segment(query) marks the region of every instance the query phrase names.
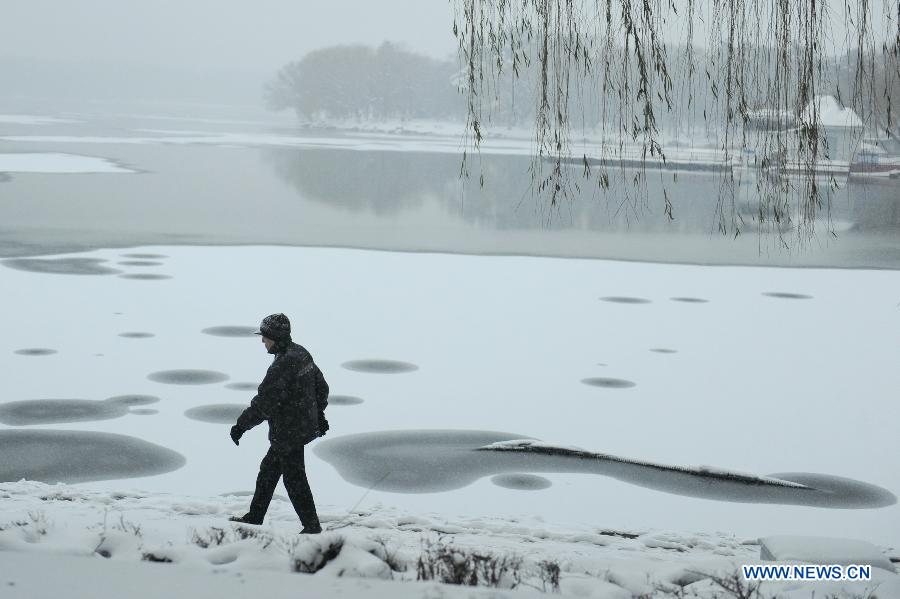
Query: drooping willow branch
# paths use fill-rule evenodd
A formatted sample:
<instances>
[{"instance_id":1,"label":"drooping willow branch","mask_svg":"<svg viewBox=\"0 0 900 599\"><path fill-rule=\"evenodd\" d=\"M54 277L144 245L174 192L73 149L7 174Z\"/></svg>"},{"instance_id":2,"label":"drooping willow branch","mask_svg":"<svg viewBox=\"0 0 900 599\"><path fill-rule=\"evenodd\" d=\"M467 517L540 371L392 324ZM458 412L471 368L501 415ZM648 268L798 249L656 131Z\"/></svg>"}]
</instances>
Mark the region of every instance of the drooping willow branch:
<instances>
[{"instance_id":1,"label":"drooping willow branch","mask_svg":"<svg viewBox=\"0 0 900 599\"><path fill-rule=\"evenodd\" d=\"M516 121L515 87L525 87L534 134L533 187L554 206L569 196L580 179L571 175L574 165L606 191L613 176L619 176L643 191L650 161L665 166L668 159L665 136L678 129L716 140L723 169L717 208L719 231L738 235L747 224L735 206L735 166L754 169L759 206L754 219L759 231L796 232L800 240L811 237L823 212L830 228L830 190L837 185L832 158L837 148L829 148L821 118L821 96L832 95L864 116L866 123L889 135L897 135L896 110L892 109L891 92L897 92L900 60L900 0L881 0L884 32L875 32L873 0L629 0L449 0L455 7L454 33L458 41L462 72L459 82L467 101L467 134L472 148L479 149L492 116L512 113L511 120ZM582 122L598 128L601 141L576 157L572 150L573 118L580 113ZM642 195L628 193L620 202L637 214ZM668 218L675 218L674 202L664 188L662 201ZM639 155L641 167L625 169L624 155ZM832 23L846 21L849 33L840 40ZM884 33L881 48L876 48L876 34ZM700 30L706 43L694 44Z\"/></svg>"}]
</instances>

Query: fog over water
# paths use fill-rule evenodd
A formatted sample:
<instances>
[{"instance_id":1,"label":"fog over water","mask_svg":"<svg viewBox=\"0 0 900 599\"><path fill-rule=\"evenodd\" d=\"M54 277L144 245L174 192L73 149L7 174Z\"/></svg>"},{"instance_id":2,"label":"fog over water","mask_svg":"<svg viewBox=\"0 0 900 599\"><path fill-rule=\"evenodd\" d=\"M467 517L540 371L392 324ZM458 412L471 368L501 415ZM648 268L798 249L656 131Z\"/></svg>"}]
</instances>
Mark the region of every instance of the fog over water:
<instances>
[{"instance_id":1,"label":"fog over water","mask_svg":"<svg viewBox=\"0 0 900 599\"><path fill-rule=\"evenodd\" d=\"M378 44L385 40L397 41L426 54L444 58L457 48L452 33L452 14L449 6L408 0L389 0L375 3L341 0L311 5L274 0L260 2L197 0L187 3L166 0L145 4L122 4L101 0L67 3L39 0L28 3L5 3L0 24L0 73L5 83L0 97L91 100L103 104L124 99L153 102L160 108L175 102L260 107L261 85L284 64L322 46L353 43Z\"/></svg>"},{"instance_id":2,"label":"fog over water","mask_svg":"<svg viewBox=\"0 0 900 599\"><path fill-rule=\"evenodd\" d=\"M270 244L353 247L391 250L588 257L692 263L893 268L900 266L900 207L894 182L862 184L853 181L832 193L831 214L837 237L827 233L824 219L814 240L785 250L774 235L758 237L751 223L738 239L718 234L715 207L721 180L717 174L658 172L648 178L647 195L636 196L636 205L622 207L623 188L602 195L591 181L582 181L581 191L555 209L547 209L547 199L530 195L529 156L486 153L469 163L475 174L469 179L459 177L461 155L451 150L403 151L404 137L391 141L366 134L334 131L308 131L256 123L197 122L190 120L161 121L150 117L107 117L82 115L80 122L33 125L3 124L0 146L4 152L59 152L108 158L139 171L126 174L68 174L12 173L0 186L0 257L15 258L106 247L175 244ZM78 262L6 262L7 266L73 273L114 273L125 264L94 264L80 258ZM197 128L206 136L226 133L246 143L155 143L154 139L176 139ZM673 201L675 220L666 219L661 198L663 184ZM145 266L134 266L128 277L167 276ZM756 204L753 196L737 208L749 220ZM295 145L309 139L310 147L276 145L288 136ZM343 147L324 147L317 141L324 135Z\"/></svg>"}]
</instances>

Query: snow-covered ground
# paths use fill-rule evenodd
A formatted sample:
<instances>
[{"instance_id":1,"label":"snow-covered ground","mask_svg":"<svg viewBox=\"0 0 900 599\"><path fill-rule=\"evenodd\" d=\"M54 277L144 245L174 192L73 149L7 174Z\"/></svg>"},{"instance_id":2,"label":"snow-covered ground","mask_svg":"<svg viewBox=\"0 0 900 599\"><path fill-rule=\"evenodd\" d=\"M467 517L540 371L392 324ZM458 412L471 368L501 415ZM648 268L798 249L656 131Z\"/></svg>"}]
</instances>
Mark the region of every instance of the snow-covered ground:
<instances>
[{"instance_id":1,"label":"snow-covered ground","mask_svg":"<svg viewBox=\"0 0 900 599\"><path fill-rule=\"evenodd\" d=\"M173 561L233 575L254 568L289 571L297 523L287 502L276 501L266 527L279 541L239 540L223 517L244 511L248 498L222 495L250 491L267 442L262 427L245 435L239 448L230 442L226 415L247 404L271 357L248 331L267 313L283 311L292 318L296 340L310 349L331 384L330 433L307 450L308 473L323 519L350 546L342 566L387 573L370 546L381 534L413 560L424 536L448 533L453 543L502 552L515 550L533 564L552 557L562 565L563 592L571 596L628 597L673 573L759 561L758 537L813 534L875 543L886 556L898 556L900 511L892 495L900 488L896 462L897 319L900 282L891 271L706 267L541 258L409 254L331 249L251 247L151 247L7 261L0 271L4 314L4 406L0 406L0 447L5 455L0 544L18 573L49 567L77 576L78 567L56 553L92 555L106 530L112 558L138 562L149 546L171 552ZM880 487L878 501L858 509L815 507L792 500L757 503L759 496L729 486L721 470L815 485L841 477ZM539 463L474 448L523 437L626 459L624 469L585 468L575 454ZM48 476L83 483L55 488L11 482L70 460L70 470ZM647 474L645 461L708 474L671 485ZM226 529L223 549L199 549L191 530ZM170 471L126 479L115 468L133 458L136 466ZM33 593L0 570L21 596L50 596L53 583L43 580ZM138 581L153 577L156 566L134 563L121 570ZM83 571L99 577L110 564L99 558ZM353 455L362 434L377 451ZM803 583L792 598L828 589ZM372 595L401 596L403 592L371 585ZM386 465L387 472L369 472L359 464ZM436 596L428 587L411 587L418 596ZM707 578L691 588L712 592ZM54 460L40 448L53 442ZM161 448L185 457L181 465ZM127 523L142 527L140 539Z\"/></svg>"},{"instance_id":2,"label":"snow-covered ground","mask_svg":"<svg viewBox=\"0 0 900 599\"><path fill-rule=\"evenodd\" d=\"M186 596L207 597L244 597L250 588L254 594L269 597L307 596L324 597L516 597L520 599L547 596L629 599L633 597L722 597L723 587L741 564L760 564L761 542L725 534L654 532L637 535L613 530L586 531L553 525L538 518L519 519L468 517L454 519L398 512L389 508L361 509L339 514L321 511L327 533L307 538L296 536L295 517L287 501L275 498L266 525L259 527L235 525L224 520L229 513L243 509L245 497L195 497L169 493L106 492L71 486L22 482L0 484L4 510L0 525L0 587L4 597L15 598ZM862 596L876 588L881 599L894 598L900 579L878 549L861 542L831 541L829 549L851 548L855 557L878 562L868 582L763 583L763 597L806 598L813 592L835 596ZM480 554L496 571L478 570L480 586L491 586L491 591L440 583L429 577L432 566L440 573L441 556L456 556L460 561ZM814 539L785 537L773 540L794 552L793 564L817 555ZM552 566L560 567L557 582L553 577Z\"/></svg>"}]
</instances>

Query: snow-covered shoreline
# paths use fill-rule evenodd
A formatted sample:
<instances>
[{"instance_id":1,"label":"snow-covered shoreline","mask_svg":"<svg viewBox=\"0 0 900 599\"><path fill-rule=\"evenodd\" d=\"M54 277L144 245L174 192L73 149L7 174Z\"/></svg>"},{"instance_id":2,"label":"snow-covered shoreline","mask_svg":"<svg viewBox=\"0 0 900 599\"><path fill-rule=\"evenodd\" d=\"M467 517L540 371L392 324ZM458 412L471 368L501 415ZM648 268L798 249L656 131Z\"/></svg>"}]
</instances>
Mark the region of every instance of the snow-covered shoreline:
<instances>
[{"instance_id":1,"label":"snow-covered shoreline","mask_svg":"<svg viewBox=\"0 0 900 599\"><path fill-rule=\"evenodd\" d=\"M120 596L124 579L135 589L144 587L135 581L147 580L146 597L165 596L165 589L197 585L209 590L200 596L239 597L251 583L256 593L277 597L291 588L314 596L407 597L517 597L523 599L546 596L628 599L634 597L674 597L677 590L712 598L722 589L713 579L729 577L741 564L760 563L760 541L719 534L662 532L576 531L535 519L525 521L496 518L449 519L431 515L411 515L380 507L343 514L321 511L326 533L306 538L296 535L296 520L287 501L274 501L267 524L255 528L228 523L226 516L239 510L246 499L232 496L208 498L159 493L124 493L21 481L0 484L5 509L0 514L0 564L0 586L8 597L54 597L63 588L67 597L97 597L97 580L103 580L103 597ZM490 592L477 589L493 586L489 578L475 588L432 581L420 582L419 560L434 556L436 551L452 551L461 556L476 553L489 559L508 560L509 567ZM873 569L873 580L866 583L815 583L793 589L786 583L766 583L763 596L804 597L808 589L821 593L859 592L899 582L889 563ZM542 563L559 566L557 586ZM161 574L166 567L163 585L152 580ZM50 568L54 576L39 576Z\"/></svg>"}]
</instances>

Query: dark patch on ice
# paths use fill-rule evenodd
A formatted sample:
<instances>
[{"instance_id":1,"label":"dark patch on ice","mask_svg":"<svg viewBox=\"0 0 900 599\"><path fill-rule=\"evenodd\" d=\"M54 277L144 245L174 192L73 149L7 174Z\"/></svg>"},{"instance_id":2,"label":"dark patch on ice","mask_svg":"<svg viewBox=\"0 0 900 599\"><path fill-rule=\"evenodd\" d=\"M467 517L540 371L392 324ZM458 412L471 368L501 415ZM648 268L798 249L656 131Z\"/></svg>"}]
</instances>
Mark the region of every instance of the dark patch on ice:
<instances>
[{"instance_id":1,"label":"dark patch on ice","mask_svg":"<svg viewBox=\"0 0 900 599\"><path fill-rule=\"evenodd\" d=\"M321 440L314 448L314 453L337 469L340 475L349 482L366 488L403 493L423 493L447 491L464 487L482 477L504 472L503 468L497 469L497 455L474 451L479 447L500 441L528 438L526 436L499 432L459 430L411 430L362 433ZM522 472L521 467L508 472Z\"/></svg>"},{"instance_id":2,"label":"dark patch on ice","mask_svg":"<svg viewBox=\"0 0 900 599\"><path fill-rule=\"evenodd\" d=\"M121 254L121 256L126 258L145 259L163 259L169 256L155 253L127 253L125 254Z\"/></svg>"},{"instance_id":3,"label":"dark patch on ice","mask_svg":"<svg viewBox=\"0 0 900 599\"><path fill-rule=\"evenodd\" d=\"M204 422L220 424L234 424L239 416L247 407L247 405L235 404L214 404L199 406L186 410L183 414L188 418Z\"/></svg>"},{"instance_id":4,"label":"dark patch on ice","mask_svg":"<svg viewBox=\"0 0 900 599\"><path fill-rule=\"evenodd\" d=\"M362 403L365 401L361 398L353 396L341 395L337 395L333 396L328 396L328 405L357 405Z\"/></svg>"},{"instance_id":5,"label":"dark patch on ice","mask_svg":"<svg viewBox=\"0 0 900 599\"><path fill-rule=\"evenodd\" d=\"M883 507L894 505L897 501L896 496L888 490L876 485L853 479L820 473L812 473L792 472L790 473L779 473L767 475L770 477L802 484L818 490L820 495L819 502L805 504L823 507L850 508L866 508Z\"/></svg>"},{"instance_id":6,"label":"dark patch on ice","mask_svg":"<svg viewBox=\"0 0 900 599\"><path fill-rule=\"evenodd\" d=\"M96 258L74 257L72 258L40 259L36 258L20 258L3 260L4 265L13 269L46 274L87 275L103 275L116 274L123 271L100 265L108 260Z\"/></svg>"},{"instance_id":7,"label":"dark patch on ice","mask_svg":"<svg viewBox=\"0 0 900 599\"><path fill-rule=\"evenodd\" d=\"M0 422L8 425L19 426L43 424L93 421L117 418L123 416L127 413L127 406L101 401L78 399L38 399L8 402L0 404Z\"/></svg>"},{"instance_id":8,"label":"dark patch on ice","mask_svg":"<svg viewBox=\"0 0 900 599\"><path fill-rule=\"evenodd\" d=\"M216 326L203 329L201 332L210 335L224 337L252 337L257 328L256 327L242 326L226 326Z\"/></svg>"},{"instance_id":9,"label":"dark patch on ice","mask_svg":"<svg viewBox=\"0 0 900 599\"><path fill-rule=\"evenodd\" d=\"M510 489L530 491L546 489L552 486L552 482L544 477L528 474L512 474L496 475L491 478L491 482L498 486Z\"/></svg>"},{"instance_id":10,"label":"dark patch on ice","mask_svg":"<svg viewBox=\"0 0 900 599\"><path fill-rule=\"evenodd\" d=\"M155 336L155 334L147 332L125 332L119 334L120 337L137 339L150 338Z\"/></svg>"},{"instance_id":11,"label":"dark patch on ice","mask_svg":"<svg viewBox=\"0 0 900 599\"><path fill-rule=\"evenodd\" d=\"M118 276L121 278L136 280L158 280L171 279L172 277L168 275L159 274L153 273L132 273L128 274L122 274Z\"/></svg>"},{"instance_id":12,"label":"dark patch on ice","mask_svg":"<svg viewBox=\"0 0 900 599\"><path fill-rule=\"evenodd\" d=\"M731 502L783 504L835 508L876 508L895 504L897 499L891 492L871 484L825 474L795 473L771 475L767 478L704 468L691 468L659 464L564 447L532 445L529 441L489 447L493 443L529 438L524 436L498 432L458 430L411 430L362 433L322 440L313 449L315 454L333 466L346 481L364 488L403 493L441 492L462 488L485 476L528 473L587 473L608 476L631 484L678 495Z\"/></svg>"},{"instance_id":13,"label":"dark patch on ice","mask_svg":"<svg viewBox=\"0 0 900 599\"><path fill-rule=\"evenodd\" d=\"M115 404L131 407L148 405L156 403L160 401L159 397L149 395L131 394L127 394L108 398L104 401Z\"/></svg>"},{"instance_id":14,"label":"dark patch on ice","mask_svg":"<svg viewBox=\"0 0 900 599\"><path fill-rule=\"evenodd\" d=\"M151 409L141 408L139 409L134 409L129 411L129 414L138 415L154 415L159 413L159 410Z\"/></svg>"},{"instance_id":15,"label":"dark patch on ice","mask_svg":"<svg viewBox=\"0 0 900 599\"><path fill-rule=\"evenodd\" d=\"M152 266L160 266L164 264L162 262L145 260L127 260L125 261L120 261L116 264L126 266L149 267Z\"/></svg>"},{"instance_id":16,"label":"dark patch on ice","mask_svg":"<svg viewBox=\"0 0 900 599\"><path fill-rule=\"evenodd\" d=\"M614 296L608 297L601 297L600 300L608 302L627 304L642 304L651 303L651 301L643 298L630 297Z\"/></svg>"},{"instance_id":17,"label":"dark patch on ice","mask_svg":"<svg viewBox=\"0 0 900 599\"><path fill-rule=\"evenodd\" d=\"M608 365L605 363L597 363L597 366L605 367Z\"/></svg>"},{"instance_id":18,"label":"dark patch on ice","mask_svg":"<svg viewBox=\"0 0 900 599\"><path fill-rule=\"evenodd\" d=\"M580 380L581 382L587 385L599 387L620 389L629 388L636 386L636 383L622 379L602 377L591 377Z\"/></svg>"},{"instance_id":19,"label":"dark patch on ice","mask_svg":"<svg viewBox=\"0 0 900 599\"><path fill-rule=\"evenodd\" d=\"M147 378L156 382L167 384L184 385L197 385L218 383L228 380L228 375L216 371L193 369L179 369L175 370L160 371L149 374Z\"/></svg>"},{"instance_id":20,"label":"dark patch on ice","mask_svg":"<svg viewBox=\"0 0 900 599\"><path fill-rule=\"evenodd\" d=\"M59 482L71 483L139 477L161 474L181 468L186 462L184 456L172 450L134 437L107 433L55 430L0 430L0 482L13 482L24 479L52 484Z\"/></svg>"},{"instance_id":21,"label":"dark patch on ice","mask_svg":"<svg viewBox=\"0 0 900 599\"><path fill-rule=\"evenodd\" d=\"M250 382L235 382L226 384L225 387L232 390L245 391L256 391L258 388L258 383Z\"/></svg>"},{"instance_id":22,"label":"dark patch on ice","mask_svg":"<svg viewBox=\"0 0 900 599\"><path fill-rule=\"evenodd\" d=\"M687 303L707 303L710 301L702 298L690 297L672 297L671 300L672 301Z\"/></svg>"},{"instance_id":23,"label":"dark patch on ice","mask_svg":"<svg viewBox=\"0 0 900 599\"><path fill-rule=\"evenodd\" d=\"M762 295L775 298L786 299L813 299L813 296L803 294L783 292L763 292Z\"/></svg>"},{"instance_id":24,"label":"dark patch on ice","mask_svg":"<svg viewBox=\"0 0 900 599\"><path fill-rule=\"evenodd\" d=\"M342 364L343 367L349 370L360 372L383 374L391 374L412 372L418 370L418 366L406 362L390 360L370 359L348 361Z\"/></svg>"},{"instance_id":25,"label":"dark patch on ice","mask_svg":"<svg viewBox=\"0 0 900 599\"><path fill-rule=\"evenodd\" d=\"M666 354L672 354L677 353L677 350L672 349L668 348L651 348L650 351L652 352Z\"/></svg>"},{"instance_id":26,"label":"dark patch on ice","mask_svg":"<svg viewBox=\"0 0 900 599\"><path fill-rule=\"evenodd\" d=\"M55 354L57 353L57 351L49 348L25 348L14 351L14 353L19 355L34 356L43 356Z\"/></svg>"}]
</instances>

